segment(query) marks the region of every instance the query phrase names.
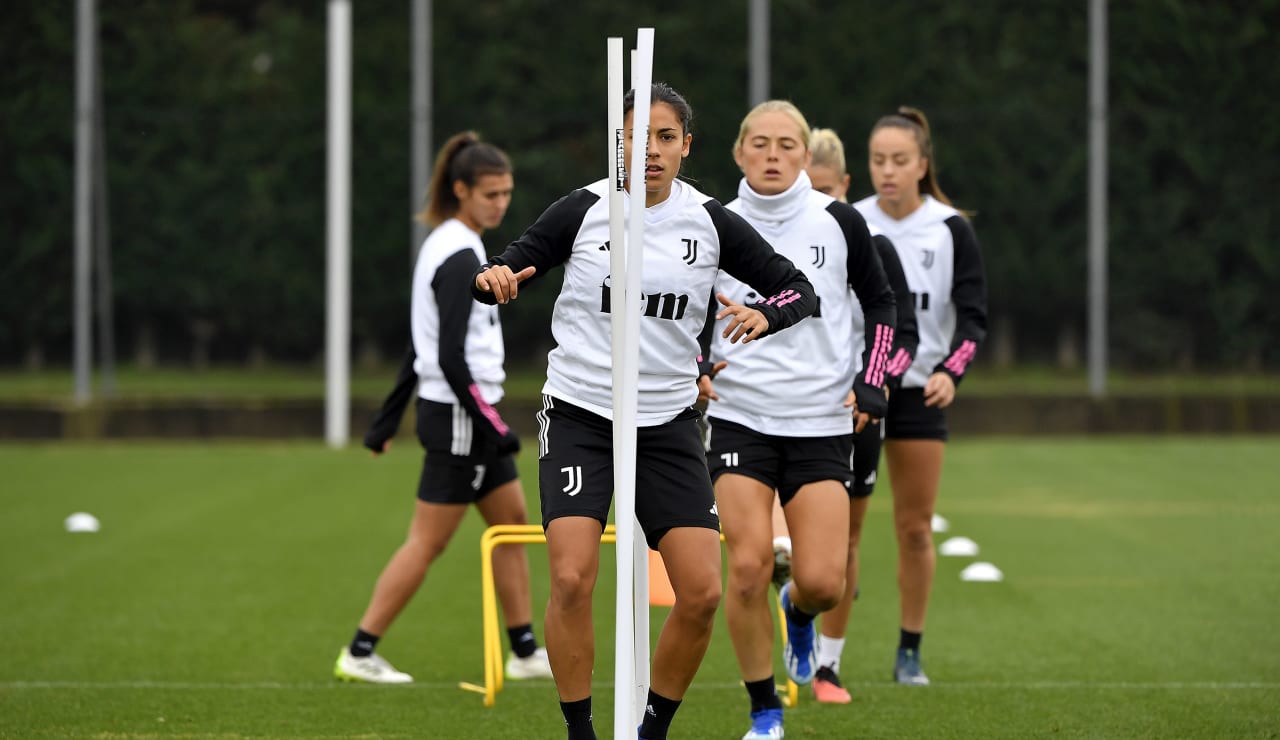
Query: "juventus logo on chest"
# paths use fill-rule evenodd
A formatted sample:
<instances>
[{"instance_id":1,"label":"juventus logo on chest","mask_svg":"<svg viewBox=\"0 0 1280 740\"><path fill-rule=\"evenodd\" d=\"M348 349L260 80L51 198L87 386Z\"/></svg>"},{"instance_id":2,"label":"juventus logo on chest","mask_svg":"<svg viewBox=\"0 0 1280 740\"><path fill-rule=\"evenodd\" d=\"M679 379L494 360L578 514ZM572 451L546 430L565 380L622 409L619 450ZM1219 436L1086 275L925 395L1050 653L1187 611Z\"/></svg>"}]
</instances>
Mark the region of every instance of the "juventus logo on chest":
<instances>
[{"instance_id":1,"label":"juventus logo on chest","mask_svg":"<svg viewBox=\"0 0 1280 740\"><path fill-rule=\"evenodd\" d=\"M697 260L698 246L698 242L696 239L682 238L681 241L685 247L685 253L682 259L687 264L691 265Z\"/></svg>"},{"instance_id":2,"label":"juventus logo on chest","mask_svg":"<svg viewBox=\"0 0 1280 740\"><path fill-rule=\"evenodd\" d=\"M935 250L931 249L922 249L922 262L923 266L926 270L931 268L934 263L935 257Z\"/></svg>"},{"instance_id":3,"label":"juventus logo on chest","mask_svg":"<svg viewBox=\"0 0 1280 740\"><path fill-rule=\"evenodd\" d=\"M825 245L811 245L810 248L814 253L812 264L816 267L820 268L824 266L825 262Z\"/></svg>"}]
</instances>

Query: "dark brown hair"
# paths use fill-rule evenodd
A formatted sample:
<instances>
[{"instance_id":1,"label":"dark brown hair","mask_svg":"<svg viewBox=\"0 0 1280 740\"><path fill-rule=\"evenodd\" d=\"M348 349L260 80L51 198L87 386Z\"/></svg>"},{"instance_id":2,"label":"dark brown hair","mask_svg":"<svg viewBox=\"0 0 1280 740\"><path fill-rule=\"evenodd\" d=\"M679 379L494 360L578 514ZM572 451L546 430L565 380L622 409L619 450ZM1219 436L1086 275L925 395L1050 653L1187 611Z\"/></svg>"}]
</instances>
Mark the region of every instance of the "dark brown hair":
<instances>
[{"instance_id":1,"label":"dark brown hair","mask_svg":"<svg viewBox=\"0 0 1280 740\"><path fill-rule=\"evenodd\" d=\"M437 154L424 209L415 215L415 219L434 227L456 215L460 204L453 190L454 183L460 181L472 188L481 176L513 173L513 166L506 154L498 148L481 140L475 131L464 131L453 136L443 145Z\"/></svg>"},{"instance_id":2,"label":"dark brown hair","mask_svg":"<svg viewBox=\"0 0 1280 740\"><path fill-rule=\"evenodd\" d=\"M872 128L871 135L882 128L894 127L905 129L912 133L919 147L922 157L927 160L926 172L919 182L920 191L947 205L953 205L951 201L943 192L938 182L936 160L934 156L929 125L925 114L917 108L902 106L894 113L881 117Z\"/></svg>"},{"instance_id":3,"label":"dark brown hair","mask_svg":"<svg viewBox=\"0 0 1280 740\"><path fill-rule=\"evenodd\" d=\"M685 134L691 133L693 114L692 108L682 95L665 82L652 82L651 87L651 103L663 102L671 106L680 122ZM633 110L635 102L635 90L630 88L624 96L624 117Z\"/></svg>"}]
</instances>

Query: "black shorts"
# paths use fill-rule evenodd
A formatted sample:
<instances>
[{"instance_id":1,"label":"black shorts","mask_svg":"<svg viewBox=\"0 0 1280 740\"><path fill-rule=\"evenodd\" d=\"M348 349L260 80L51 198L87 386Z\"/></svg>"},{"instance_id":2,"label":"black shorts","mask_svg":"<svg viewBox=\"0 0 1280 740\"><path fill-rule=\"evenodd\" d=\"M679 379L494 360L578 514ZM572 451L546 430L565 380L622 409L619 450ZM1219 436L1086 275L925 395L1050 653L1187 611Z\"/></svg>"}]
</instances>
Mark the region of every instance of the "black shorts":
<instances>
[{"instance_id":1,"label":"black shorts","mask_svg":"<svg viewBox=\"0 0 1280 740\"><path fill-rule=\"evenodd\" d=\"M850 492L852 498L865 498L873 493L877 477L881 450L884 437L885 424L883 420L879 423L866 425L861 433L855 433L853 437L853 462L852 466L853 482Z\"/></svg>"},{"instance_id":2,"label":"black shorts","mask_svg":"<svg viewBox=\"0 0 1280 740\"><path fill-rule=\"evenodd\" d=\"M448 504L468 504L477 502L496 488L518 478L518 473L512 455L498 455L496 442L475 433L472 419L461 405L443 403L417 398L416 431L420 442L426 452L418 489L418 498L424 502Z\"/></svg>"},{"instance_id":3,"label":"black shorts","mask_svg":"<svg viewBox=\"0 0 1280 740\"><path fill-rule=\"evenodd\" d=\"M787 504L803 485L824 480L837 480L852 493L852 466L853 442L851 434L822 437L788 437L767 435L740 424L710 417L707 424L706 457L713 481L724 473L735 473L753 478L776 490L783 505Z\"/></svg>"},{"instance_id":4,"label":"black shorts","mask_svg":"<svg viewBox=\"0 0 1280 740\"><path fill-rule=\"evenodd\" d=\"M690 407L668 423L637 429L636 492L636 515L650 547L654 549L668 530L678 527L701 527L719 531L719 521L698 427L700 412ZM544 406L537 416L539 425L540 497L544 530L553 519L568 516L586 516L606 524L614 494L612 436L612 421L544 394Z\"/></svg>"},{"instance_id":5,"label":"black shorts","mask_svg":"<svg viewBox=\"0 0 1280 740\"><path fill-rule=\"evenodd\" d=\"M882 423L886 424L885 436L889 439L933 439L946 441L948 437L945 412L942 408L925 406L924 401L923 388L900 388L890 394L887 418Z\"/></svg>"}]
</instances>

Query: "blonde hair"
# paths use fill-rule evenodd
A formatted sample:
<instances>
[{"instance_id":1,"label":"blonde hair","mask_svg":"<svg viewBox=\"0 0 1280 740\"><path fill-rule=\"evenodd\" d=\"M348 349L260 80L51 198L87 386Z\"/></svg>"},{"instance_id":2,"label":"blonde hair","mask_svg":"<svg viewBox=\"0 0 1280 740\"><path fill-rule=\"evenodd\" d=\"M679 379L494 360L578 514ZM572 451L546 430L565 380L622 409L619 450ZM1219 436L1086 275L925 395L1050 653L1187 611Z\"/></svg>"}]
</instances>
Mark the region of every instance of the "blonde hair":
<instances>
[{"instance_id":1,"label":"blonde hair","mask_svg":"<svg viewBox=\"0 0 1280 740\"><path fill-rule=\"evenodd\" d=\"M806 149L810 148L811 132L808 122L798 108L791 101L775 99L763 102L757 105L749 111L740 124L740 129L734 147L735 152L741 148L746 139L752 120L762 114L772 112L782 113L793 120L799 128L802 143Z\"/></svg>"},{"instance_id":2,"label":"blonde hair","mask_svg":"<svg viewBox=\"0 0 1280 740\"><path fill-rule=\"evenodd\" d=\"M810 146L811 154L811 165L828 167L834 170L837 176L843 176L847 173L844 146L837 133L829 128L814 128L811 132Z\"/></svg>"}]
</instances>

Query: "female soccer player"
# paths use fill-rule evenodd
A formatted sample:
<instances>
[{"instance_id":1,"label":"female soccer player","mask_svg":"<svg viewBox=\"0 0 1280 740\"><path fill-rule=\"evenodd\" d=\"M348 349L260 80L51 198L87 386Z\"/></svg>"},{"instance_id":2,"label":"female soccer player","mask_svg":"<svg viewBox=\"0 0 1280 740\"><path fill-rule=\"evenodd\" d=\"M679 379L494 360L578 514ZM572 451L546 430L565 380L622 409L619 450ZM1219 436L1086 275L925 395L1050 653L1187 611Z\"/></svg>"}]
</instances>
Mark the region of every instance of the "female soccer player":
<instances>
[{"instance_id":1,"label":"female soccer player","mask_svg":"<svg viewBox=\"0 0 1280 740\"><path fill-rule=\"evenodd\" d=\"M853 484L851 488L849 545L845 591L838 605L821 615L818 643L818 668L813 683L815 697L821 703L848 703L851 698L839 679L840 663L849 616L858 591L858 547L869 500L875 486L885 424L870 425L854 435ZM886 370L886 383L891 394L897 390L917 348L919 338L911 296L902 267L891 242L869 223L872 238L894 292L897 311L894 344ZM812 131L812 159L807 171L814 189L845 201L851 178L847 172L844 145L835 131L824 128ZM860 346L864 330L863 318L855 305L855 346Z\"/></svg>"},{"instance_id":2,"label":"female soccer player","mask_svg":"<svg viewBox=\"0 0 1280 740\"><path fill-rule=\"evenodd\" d=\"M413 352L364 443L377 454L387 451L413 386L417 392L417 435L426 452L418 489L418 499L407 539L385 566L351 644L340 651L334 670L339 679L380 683L405 683L413 680L375 652L375 646L423 582L428 569L450 541L470 504L474 504L488 524L526 524L526 505L513 457L520 442L493 407L502 397L504 346L496 308L476 305L465 286L485 256L480 234L499 225L510 203L513 187L512 165L505 154L470 131L454 135L438 152L425 210L418 217L435 228L422 246L413 276L411 310ZM493 552L495 583L513 649L505 670L511 679L551 676L545 649L539 648L532 630L528 564L523 546L503 545Z\"/></svg>"},{"instance_id":3,"label":"female soccer player","mask_svg":"<svg viewBox=\"0 0 1280 740\"><path fill-rule=\"evenodd\" d=\"M629 196L646 198L638 396L636 513L649 545L663 555L676 600L656 644L641 738L662 740L707 648L721 593L719 519L697 425L698 335L707 321L713 285L720 268L753 286L765 300L747 306L719 294L718 319L729 319L722 333L726 341L770 345L775 334L811 314L816 304L812 286L800 271L735 214L676 178L690 150L692 110L682 96L662 82L651 88L652 110L642 189L629 172ZM473 293L480 301L505 303L517 298L520 282L563 263L564 280L553 310L552 329L558 345L549 353L543 410L539 414L540 488L552 583L546 621L547 644L570 740L595 737L591 722L591 678L595 651L591 609L600 556L599 539L613 498L612 415L607 179L572 192L553 204L524 234L475 276ZM627 160L631 146L634 91L624 101Z\"/></svg>"},{"instance_id":4,"label":"female soccer player","mask_svg":"<svg viewBox=\"0 0 1280 740\"><path fill-rule=\"evenodd\" d=\"M728 551L727 623L751 704L752 727L743 740L782 737L782 713L773 678L773 625L768 590L774 560L771 510L776 490L782 504L793 542L792 580L780 590L788 637L783 656L791 679L803 685L812 681L817 668L813 619L839 602L844 591L850 514L852 435L886 413L885 368L893 340L895 316L894 297L863 219L853 208L813 189L805 169L810 159L810 129L801 112L789 102L774 100L757 105L742 121L733 156L743 172L737 199L727 204L805 272L819 296L819 307L811 319L770 343L737 346L721 340L713 344L710 361L727 363L714 379L715 399L708 406L707 456ZM754 289L723 275L717 289L735 301L749 304L759 299ZM866 319L866 339L854 345L854 306L859 304ZM857 371L857 355L862 353L862 371Z\"/></svg>"},{"instance_id":5,"label":"female soccer player","mask_svg":"<svg viewBox=\"0 0 1280 740\"><path fill-rule=\"evenodd\" d=\"M891 239L900 259L914 300L920 336L918 352L905 374L901 389L890 397L885 448L894 500L894 518L898 545L901 628L893 678L899 683L926 686L929 681L921 666L920 647L935 564L931 525L940 480L947 432L945 410L954 399L957 387L986 333L986 291L984 270L977 239L966 217L952 205L939 186L928 123L922 111L902 106L897 113L880 118L872 129L869 142L869 172L876 194L854 204L870 223Z\"/></svg>"}]
</instances>

